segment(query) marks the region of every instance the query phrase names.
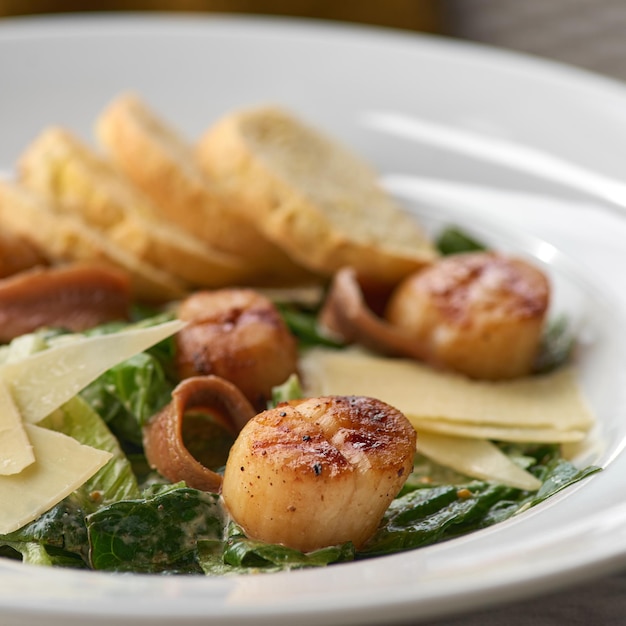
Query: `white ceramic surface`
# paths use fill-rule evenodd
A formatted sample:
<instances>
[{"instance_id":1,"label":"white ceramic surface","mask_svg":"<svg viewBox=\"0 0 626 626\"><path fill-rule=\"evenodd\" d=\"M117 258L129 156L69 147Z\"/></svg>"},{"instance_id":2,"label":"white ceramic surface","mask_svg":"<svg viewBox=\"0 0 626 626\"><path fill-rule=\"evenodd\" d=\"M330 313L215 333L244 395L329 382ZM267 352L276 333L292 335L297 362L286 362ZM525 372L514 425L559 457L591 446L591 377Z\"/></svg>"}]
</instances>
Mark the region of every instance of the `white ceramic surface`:
<instances>
[{"instance_id":1,"label":"white ceramic surface","mask_svg":"<svg viewBox=\"0 0 626 626\"><path fill-rule=\"evenodd\" d=\"M269 102L285 105L350 145L378 168L386 185L427 220L435 213L488 233L503 246L526 252L548 267L557 285L556 306L568 309L579 326L583 343L580 365L582 383L599 418L598 443L587 458L607 466L603 472L512 521L449 543L395 556L315 570L264 576L227 578L123 576L26 567L12 562L0 562L0 622L4 626L128 626L137 624L194 626L286 624L389 624L451 614L561 587L626 565L626 509L621 500L626 491L626 455L621 451L626 437L626 378L621 335L626 299L620 282L626 265L620 177L626 157L626 90L616 83L547 63L443 40L373 29L281 20L204 17L90 17L0 21L0 170L10 173L21 150L44 126L62 124L90 139L94 117L119 91L135 90L192 139L219 115L239 106Z\"/></svg>"}]
</instances>

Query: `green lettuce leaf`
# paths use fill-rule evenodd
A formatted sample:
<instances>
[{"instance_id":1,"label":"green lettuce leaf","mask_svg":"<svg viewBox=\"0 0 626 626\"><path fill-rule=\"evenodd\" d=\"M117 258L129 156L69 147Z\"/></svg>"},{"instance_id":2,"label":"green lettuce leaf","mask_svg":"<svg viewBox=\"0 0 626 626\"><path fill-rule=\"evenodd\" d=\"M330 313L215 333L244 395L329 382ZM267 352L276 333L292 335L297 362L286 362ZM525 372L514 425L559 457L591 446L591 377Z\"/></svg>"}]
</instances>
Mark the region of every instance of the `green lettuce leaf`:
<instances>
[{"instance_id":1,"label":"green lettuce leaf","mask_svg":"<svg viewBox=\"0 0 626 626\"><path fill-rule=\"evenodd\" d=\"M292 374L285 382L272 388L272 396L270 401L268 404L268 408L276 407L280 403L303 398L303 393L300 380L297 374Z\"/></svg>"},{"instance_id":2,"label":"green lettuce leaf","mask_svg":"<svg viewBox=\"0 0 626 626\"><path fill-rule=\"evenodd\" d=\"M310 309L287 303L276 303L277 308L290 331L297 339L301 347L310 347L318 345L341 348L343 344L329 335L320 325L318 321L318 311L315 309Z\"/></svg>"},{"instance_id":3,"label":"green lettuce leaf","mask_svg":"<svg viewBox=\"0 0 626 626\"><path fill-rule=\"evenodd\" d=\"M484 481L459 482L460 475L455 476L456 484L439 484L435 482L420 480L419 476L412 478L406 490L391 503L376 534L358 554L356 558L361 558L393 553L437 543L501 522L526 509L536 505L563 489L576 483L599 471L595 466L580 469L561 457L558 446L542 445L538 446L502 445L503 451L513 458L517 458L536 476L543 482L538 492L530 492ZM424 465L420 471L432 472L437 477L437 469ZM430 477L426 472L421 478Z\"/></svg>"},{"instance_id":4,"label":"green lettuce leaf","mask_svg":"<svg viewBox=\"0 0 626 626\"><path fill-rule=\"evenodd\" d=\"M39 543L33 542L5 541L0 547L0 558L6 558L20 561L29 565L67 567L84 569L86 564L74 555L49 548Z\"/></svg>"},{"instance_id":5,"label":"green lettuce leaf","mask_svg":"<svg viewBox=\"0 0 626 626\"><path fill-rule=\"evenodd\" d=\"M437 248L442 255L448 255L479 251L483 251L487 249L484 243L476 239L463 230L455 226L451 226L442 230L438 235L435 243Z\"/></svg>"},{"instance_id":6,"label":"green lettuce leaf","mask_svg":"<svg viewBox=\"0 0 626 626\"><path fill-rule=\"evenodd\" d=\"M222 540L224 535L225 516L217 495L182 487L178 487L160 492L147 498L117 502L101 508L86 518L90 550L90 564L93 569L122 572L167 573L203 573L198 558L198 541Z\"/></svg>"},{"instance_id":7,"label":"green lettuce leaf","mask_svg":"<svg viewBox=\"0 0 626 626\"><path fill-rule=\"evenodd\" d=\"M166 376L159 360L150 353L144 352L136 355L110 369L82 391L81 395L102 417L116 435L122 440L141 446L142 438L141 426L169 402L174 385Z\"/></svg>"},{"instance_id":8,"label":"green lettuce leaf","mask_svg":"<svg viewBox=\"0 0 626 626\"><path fill-rule=\"evenodd\" d=\"M102 505L122 499L138 497L140 492L131 464L122 450L117 440L99 415L80 396L76 396L44 420L41 425L56 430L74 438L83 444L110 452L113 456L106 465L80 487L75 493L87 513Z\"/></svg>"},{"instance_id":9,"label":"green lettuce leaf","mask_svg":"<svg viewBox=\"0 0 626 626\"><path fill-rule=\"evenodd\" d=\"M280 545L269 544L247 538L238 525L230 523L226 542L203 542L200 548L200 562L205 574L214 575L268 572L326 566L334 563L354 560L355 551L351 543L328 547L306 553Z\"/></svg>"}]
</instances>

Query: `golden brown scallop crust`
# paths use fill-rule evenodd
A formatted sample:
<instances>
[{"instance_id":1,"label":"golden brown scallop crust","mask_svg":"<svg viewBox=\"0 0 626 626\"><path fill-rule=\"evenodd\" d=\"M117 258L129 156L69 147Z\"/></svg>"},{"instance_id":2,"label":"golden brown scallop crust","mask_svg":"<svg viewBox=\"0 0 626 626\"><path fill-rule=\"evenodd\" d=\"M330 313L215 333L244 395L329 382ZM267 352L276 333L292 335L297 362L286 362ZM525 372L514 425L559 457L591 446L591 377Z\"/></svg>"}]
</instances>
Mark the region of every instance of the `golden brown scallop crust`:
<instances>
[{"instance_id":1,"label":"golden brown scallop crust","mask_svg":"<svg viewBox=\"0 0 626 626\"><path fill-rule=\"evenodd\" d=\"M332 396L304 400L282 405L257 415L243 429L231 450L225 471L222 493L226 506L236 522L240 524L249 536L271 543L278 543L304 551L350 541L359 547L373 534L384 512L412 470L417 434L403 414L381 401L366 397Z\"/></svg>"},{"instance_id":2,"label":"golden brown scallop crust","mask_svg":"<svg viewBox=\"0 0 626 626\"><path fill-rule=\"evenodd\" d=\"M490 252L477 252L450 256L440 260L424 270L406 279L393 293L388 304L386 316L391 323L423 346L427 360L434 364L455 370L476 378L492 379L511 378L529 374L532 370L538 350L550 300L550 286L546 275L537 267L524 260Z\"/></svg>"},{"instance_id":3,"label":"golden brown scallop crust","mask_svg":"<svg viewBox=\"0 0 626 626\"><path fill-rule=\"evenodd\" d=\"M200 291L186 298L177 309L178 318L189 323L176 336L176 364L178 373L181 378L199 375L213 374L229 380L237 386L257 409L264 409L271 398L272 388L286 381L290 375L296 372L298 356L296 342L274 304L267 298L254 290L233 288L211 291Z\"/></svg>"}]
</instances>

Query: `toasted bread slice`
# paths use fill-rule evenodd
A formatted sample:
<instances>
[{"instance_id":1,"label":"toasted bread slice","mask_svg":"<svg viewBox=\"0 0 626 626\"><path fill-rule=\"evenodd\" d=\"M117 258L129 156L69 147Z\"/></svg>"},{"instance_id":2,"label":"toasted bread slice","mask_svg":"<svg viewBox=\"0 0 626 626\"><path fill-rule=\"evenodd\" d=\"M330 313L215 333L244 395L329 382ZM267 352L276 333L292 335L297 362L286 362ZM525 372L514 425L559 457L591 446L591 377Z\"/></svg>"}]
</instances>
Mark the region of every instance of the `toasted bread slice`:
<instances>
[{"instance_id":1,"label":"toasted bread slice","mask_svg":"<svg viewBox=\"0 0 626 626\"><path fill-rule=\"evenodd\" d=\"M121 269L129 274L131 281L131 289L138 300L158 302L176 299L186 295L185 286L170 274L134 257L108 240L101 232L85 223L78 215L68 214L58 210L52 202L15 182L0 180L0 230L20 236L30 242L52 263L77 261L103 264Z\"/></svg>"},{"instance_id":2,"label":"toasted bread slice","mask_svg":"<svg viewBox=\"0 0 626 626\"><path fill-rule=\"evenodd\" d=\"M162 217L194 234L213 247L237 256L245 263L248 270L248 282L255 284L292 284L312 279L311 275L295 262L278 246L271 242L237 209L205 175L195 160L193 146L189 144L172 128L138 98L132 95L122 95L112 102L99 117L96 126L96 134L116 166L146 194L150 197Z\"/></svg>"},{"instance_id":3,"label":"toasted bread slice","mask_svg":"<svg viewBox=\"0 0 626 626\"><path fill-rule=\"evenodd\" d=\"M197 146L197 158L206 173L226 186L232 199L267 236L309 269L329 275L343 266L352 266L365 277L392 284L430 261L436 256L433 246L419 225L378 185L376 173L370 166L337 142L283 110L273 107L261 107L235 112L222 118L202 136Z\"/></svg>"},{"instance_id":4,"label":"toasted bread slice","mask_svg":"<svg viewBox=\"0 0 626 626\"><path fill-rule=\"evenodd\" d=\"M23 184L53 201L62 211L78 213L89 224L102 232L117 246L137 258L169 272L193 286L200 287L221 287L238 282L244 275L244 265L233 255L218 251L175 225L157 218L149 200L107 162L70 132L58 127L50 127L42 132L25 150L18 162L18 176Z\"/></svg>"}]
</instances>

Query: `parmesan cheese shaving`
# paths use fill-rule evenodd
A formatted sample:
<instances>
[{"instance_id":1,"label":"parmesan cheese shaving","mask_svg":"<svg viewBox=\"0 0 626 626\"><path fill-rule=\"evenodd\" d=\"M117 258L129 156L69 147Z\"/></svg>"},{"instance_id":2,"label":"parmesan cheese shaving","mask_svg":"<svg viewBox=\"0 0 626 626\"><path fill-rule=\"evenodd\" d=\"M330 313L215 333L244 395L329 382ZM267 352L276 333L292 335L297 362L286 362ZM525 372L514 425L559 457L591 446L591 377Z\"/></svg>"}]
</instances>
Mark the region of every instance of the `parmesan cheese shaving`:
<instances>
[{"instance_id":1,"label":"parmesan cheese shaving","mask_svg":"<svg viewBox=\"0 0 626 626\"><path fill-rule=\"evenodd\" d=\"M551 428L502 427L487 425L471 424L443 419L422 419L412 416L407 417L418 432L428 432L473 438L522 443L574 443L579 442L586 438L588 433L581 430L560 430Z\"/></svg>"},{"instance_id":2,"label":"parmesan cheese shaving","mask_svg":"<svg viewBox=\"0 0 626 626\"><path fill-rule=\"evenodd\" d=\"M116 333L82 338L67 342L31 355L21 360L0 365L0 379L5 381L20 413L25 422L36 423L74 396L100 375L115 365L148 348L178 331L184 326L183 322L177 320L145 328L133 329Z\"/></svg>"},{"instance_id":3,"label":"parmesan cheese shaving","mask_svg":"<svg viewBox=\"0 0 626 626\"><path fill-rule=\"evenodd\" d=\"M6 386L0 380L0 475L9 475L16 474L35 462L34 452L23 425L21 417Z\"/></svg>"},{"instance_id":4,"label":"parmesan cheese shaving","mask_svg":"<svg viewBox=\"0 0 626 626\"><path fill-rule=\"evenodd\" d=\"M502 484L521 489L535 491L541 486L541 481L512 461L493 444L489 441L438 435L430 433L421 433L418 440L417 450L425 456L438 463L471 477L498 482Z\"/></svg>"},{"instance_id":5,"label":"parmesan cheese shaving","mask_svg":"<svg viewBox=\"0 0 626 626\"><path fill-rule=\"evenodd\" d=\"M0 509L0 534L6 534L14 531L37 518L79 487L106 463L112 457L110 453L83 445L72 438L57 432L26 423L25 430L33 447L36 461L17 474L9 476L0 476L0 501L3 505Z\"/></svg>"},{"instance_id":6,"label":"parmesan cheese shaving","mask_svg":"<svg viewBox=\"0 0 626 626\"><path fill-rule=\"evenodd\" d=\"M573 369L566 367L547 375L495 382L473 380L454 374L437 371L414 361L375 356L356 350L335 350L316 348L303 355L301 363L305 392L314 395L366 395L378 398L401 410L409 419L419 421L424 425L429 420L435 423L445 420L448 424L488 426L503 429L535 429L557 432L586 431L593 425L593 417L579 391Z\"/></svg>"}]
</instances>

